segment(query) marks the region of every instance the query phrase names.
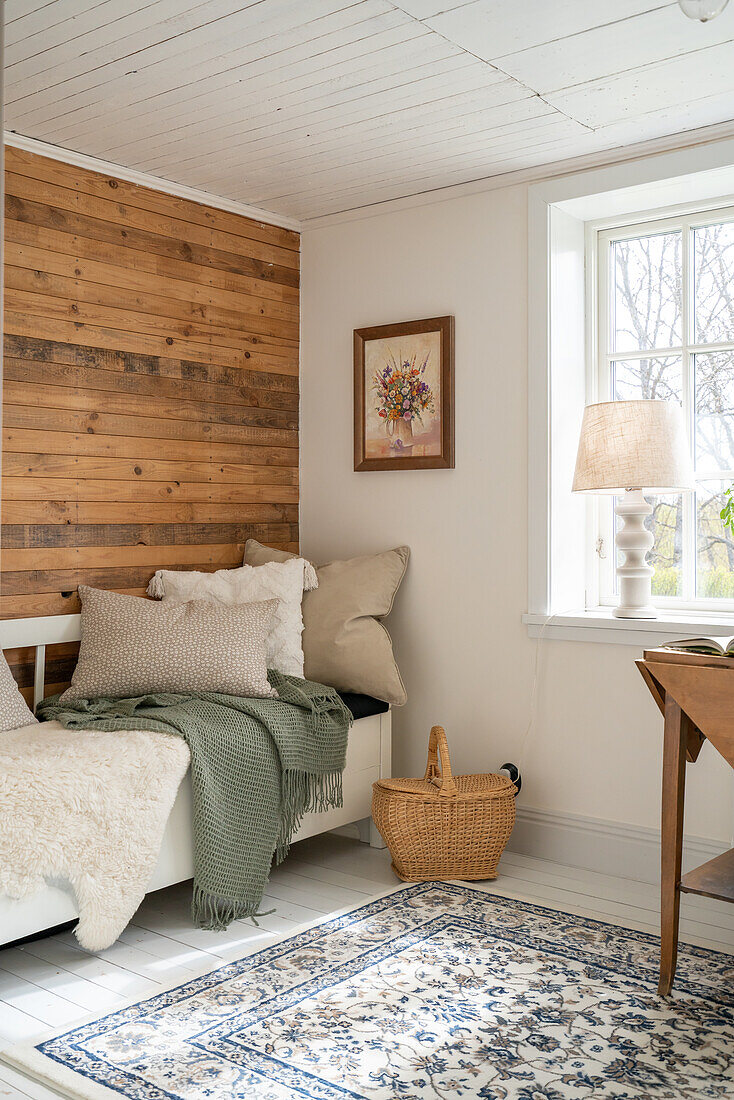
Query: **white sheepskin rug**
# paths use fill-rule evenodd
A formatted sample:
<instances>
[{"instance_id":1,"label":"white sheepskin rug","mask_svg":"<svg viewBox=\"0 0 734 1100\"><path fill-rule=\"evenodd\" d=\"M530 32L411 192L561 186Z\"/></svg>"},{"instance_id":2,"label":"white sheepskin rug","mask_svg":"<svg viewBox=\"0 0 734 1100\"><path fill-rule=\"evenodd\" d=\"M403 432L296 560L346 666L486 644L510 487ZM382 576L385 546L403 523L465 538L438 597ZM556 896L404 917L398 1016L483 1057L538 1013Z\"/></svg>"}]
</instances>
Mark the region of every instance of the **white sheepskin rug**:
<instances>
[{"instance_id":1,"label":"white sheepskin rug","mask_svg":"<svg viewBox=\"0 0 734 1100\"><path fill-rule=\"evenodd\" d=\"M46 722L0 733L0 892L14 899L28 898L50 881L66 881L74 891L80 916L76 934L81 945L92 951L103 950L115 941L141 903L157 860L167 820L191 755L184 741L167 733L134 731L113 732L65 730L58 722Z\"/></svg>"}]
</instances>

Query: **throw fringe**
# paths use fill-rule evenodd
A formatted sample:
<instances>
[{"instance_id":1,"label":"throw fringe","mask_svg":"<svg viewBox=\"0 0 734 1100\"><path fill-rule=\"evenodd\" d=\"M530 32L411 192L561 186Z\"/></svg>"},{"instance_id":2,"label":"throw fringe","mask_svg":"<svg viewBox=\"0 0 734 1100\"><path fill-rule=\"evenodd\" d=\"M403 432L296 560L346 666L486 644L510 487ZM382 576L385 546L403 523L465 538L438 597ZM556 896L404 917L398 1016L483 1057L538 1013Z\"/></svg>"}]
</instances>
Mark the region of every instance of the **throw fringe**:
<instances>
[{"instance_id":1,"label":"throw fringe","mask_svg":"<svg viewBox=\"0 0 734 1100\"><path fill-rule=\"evenodd\" d=\"M146 591L149 596L156 599L163 599L165 595L165 588L162 576L161 575L161 571L159 569L152 577L147 587Z\"/></svg>"},{"instance_id":2,"label":"throw fringe","mask_svg":"<svg viewBox=\"0 0 734 1100\"><path fill-rule=\"evenodd\" d=\"M247 903L242 901L215 895L208 892L194 882L191 908L192 920L196 926L206 930L225 931L232 921L240 919L249 919L255 927L260 927L257 918L271 915L276 912L275 908L263 912L257 902Z\"/></svg>"},{"instance_id":3,"label":"throw fringe","mask_svg":"<svg viewBox=\"0 0 734 1100\"><path fill-rule=\"evenodd\" d=\"M337 808L343 806L342 772L339 770L317 775L293 769L285 770L282 777L281 810L280 821L275 853L275 863L280 864L288 853L292 837L299 825L304 814L310 812L320 812L329 808Z\"/></svg>"},{"instance_id":4,"label":"throw fringe","mask_svg":"<svg viewBox=\"0 0 734 1100\"><path fill-rule=\"evenodd\" d=\"M249 918L253 925L258 928L260 927L257 917L262 917L272 915L276 913L276 907L266 911L258 911L255 915L251 915Z\"/></svg>"},{"instance_id":5,"label":"throw fringe","mask_svg":"<svg viewBox=\"0 0 734 1100\"><path fill-rule=\"evenodd\" d=\"M224 931L235 920L258 916L259 902L245 902L210 894L194 882L192 894L192 902L191 911L194 924L203 929L215 931Z\"/></svg>"}]
</instances>

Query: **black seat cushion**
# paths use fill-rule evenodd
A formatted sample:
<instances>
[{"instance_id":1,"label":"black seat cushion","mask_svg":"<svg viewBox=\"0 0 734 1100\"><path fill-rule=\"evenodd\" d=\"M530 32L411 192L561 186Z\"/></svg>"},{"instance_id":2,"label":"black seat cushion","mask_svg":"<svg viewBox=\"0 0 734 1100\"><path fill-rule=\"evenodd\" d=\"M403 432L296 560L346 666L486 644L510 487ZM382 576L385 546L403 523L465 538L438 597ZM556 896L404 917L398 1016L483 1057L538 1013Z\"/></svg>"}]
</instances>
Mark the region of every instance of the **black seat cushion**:
<instances>
[{"instance_id":1,"label":"black seat cushion","mask_svg":"<svg viewBox=\"0 0 734 1100\"><path fill-rule=\"evenodd\" d=\"M390 706L385 702L366 695L346 692L339 692L340 697L344 703L351 712L355 720L386 712Z\"/></svg>"}]
</instances>

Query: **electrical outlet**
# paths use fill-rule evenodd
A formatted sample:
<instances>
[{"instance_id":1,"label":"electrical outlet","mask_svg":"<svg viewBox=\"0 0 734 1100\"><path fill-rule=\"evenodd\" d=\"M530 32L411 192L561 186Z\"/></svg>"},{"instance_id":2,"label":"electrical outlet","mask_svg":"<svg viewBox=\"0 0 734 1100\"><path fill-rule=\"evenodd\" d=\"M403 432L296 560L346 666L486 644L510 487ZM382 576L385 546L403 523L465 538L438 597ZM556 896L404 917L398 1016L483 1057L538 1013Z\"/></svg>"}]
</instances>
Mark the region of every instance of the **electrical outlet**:
<instances>
[{"instance_id":1,"label":"electrical outlet","mask_svg":"<svg viewBox=\"0 0 734 1100\"><path fill-rule=\"evenodd\" d=\"M519 794L522 786L522 778L519 768L515 764L510 762L502 765L499 771L507 774L516 787L516 793Z\"/></svg>"}]
</instances>

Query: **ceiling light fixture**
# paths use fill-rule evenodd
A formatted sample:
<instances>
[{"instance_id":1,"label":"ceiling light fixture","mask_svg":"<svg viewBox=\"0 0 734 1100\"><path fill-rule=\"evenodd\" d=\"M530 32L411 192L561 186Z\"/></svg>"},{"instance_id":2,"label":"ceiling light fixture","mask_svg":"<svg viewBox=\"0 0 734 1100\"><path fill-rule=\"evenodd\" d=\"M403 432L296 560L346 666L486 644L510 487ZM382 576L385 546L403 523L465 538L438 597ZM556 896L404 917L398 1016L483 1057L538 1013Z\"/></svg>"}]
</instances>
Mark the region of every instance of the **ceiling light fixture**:
<instances>
[{"instance_id":1,"label":"ceiling light fixture","mask_svg":"<svg viewBox=\"0 0 734 1100\"><path fill-rule=\"evenodd\" d=\"M678 0L679 5L684 14L691 19L706 22L715 18L722 13L730 0Z\"/></svg>"}]
</instances>

